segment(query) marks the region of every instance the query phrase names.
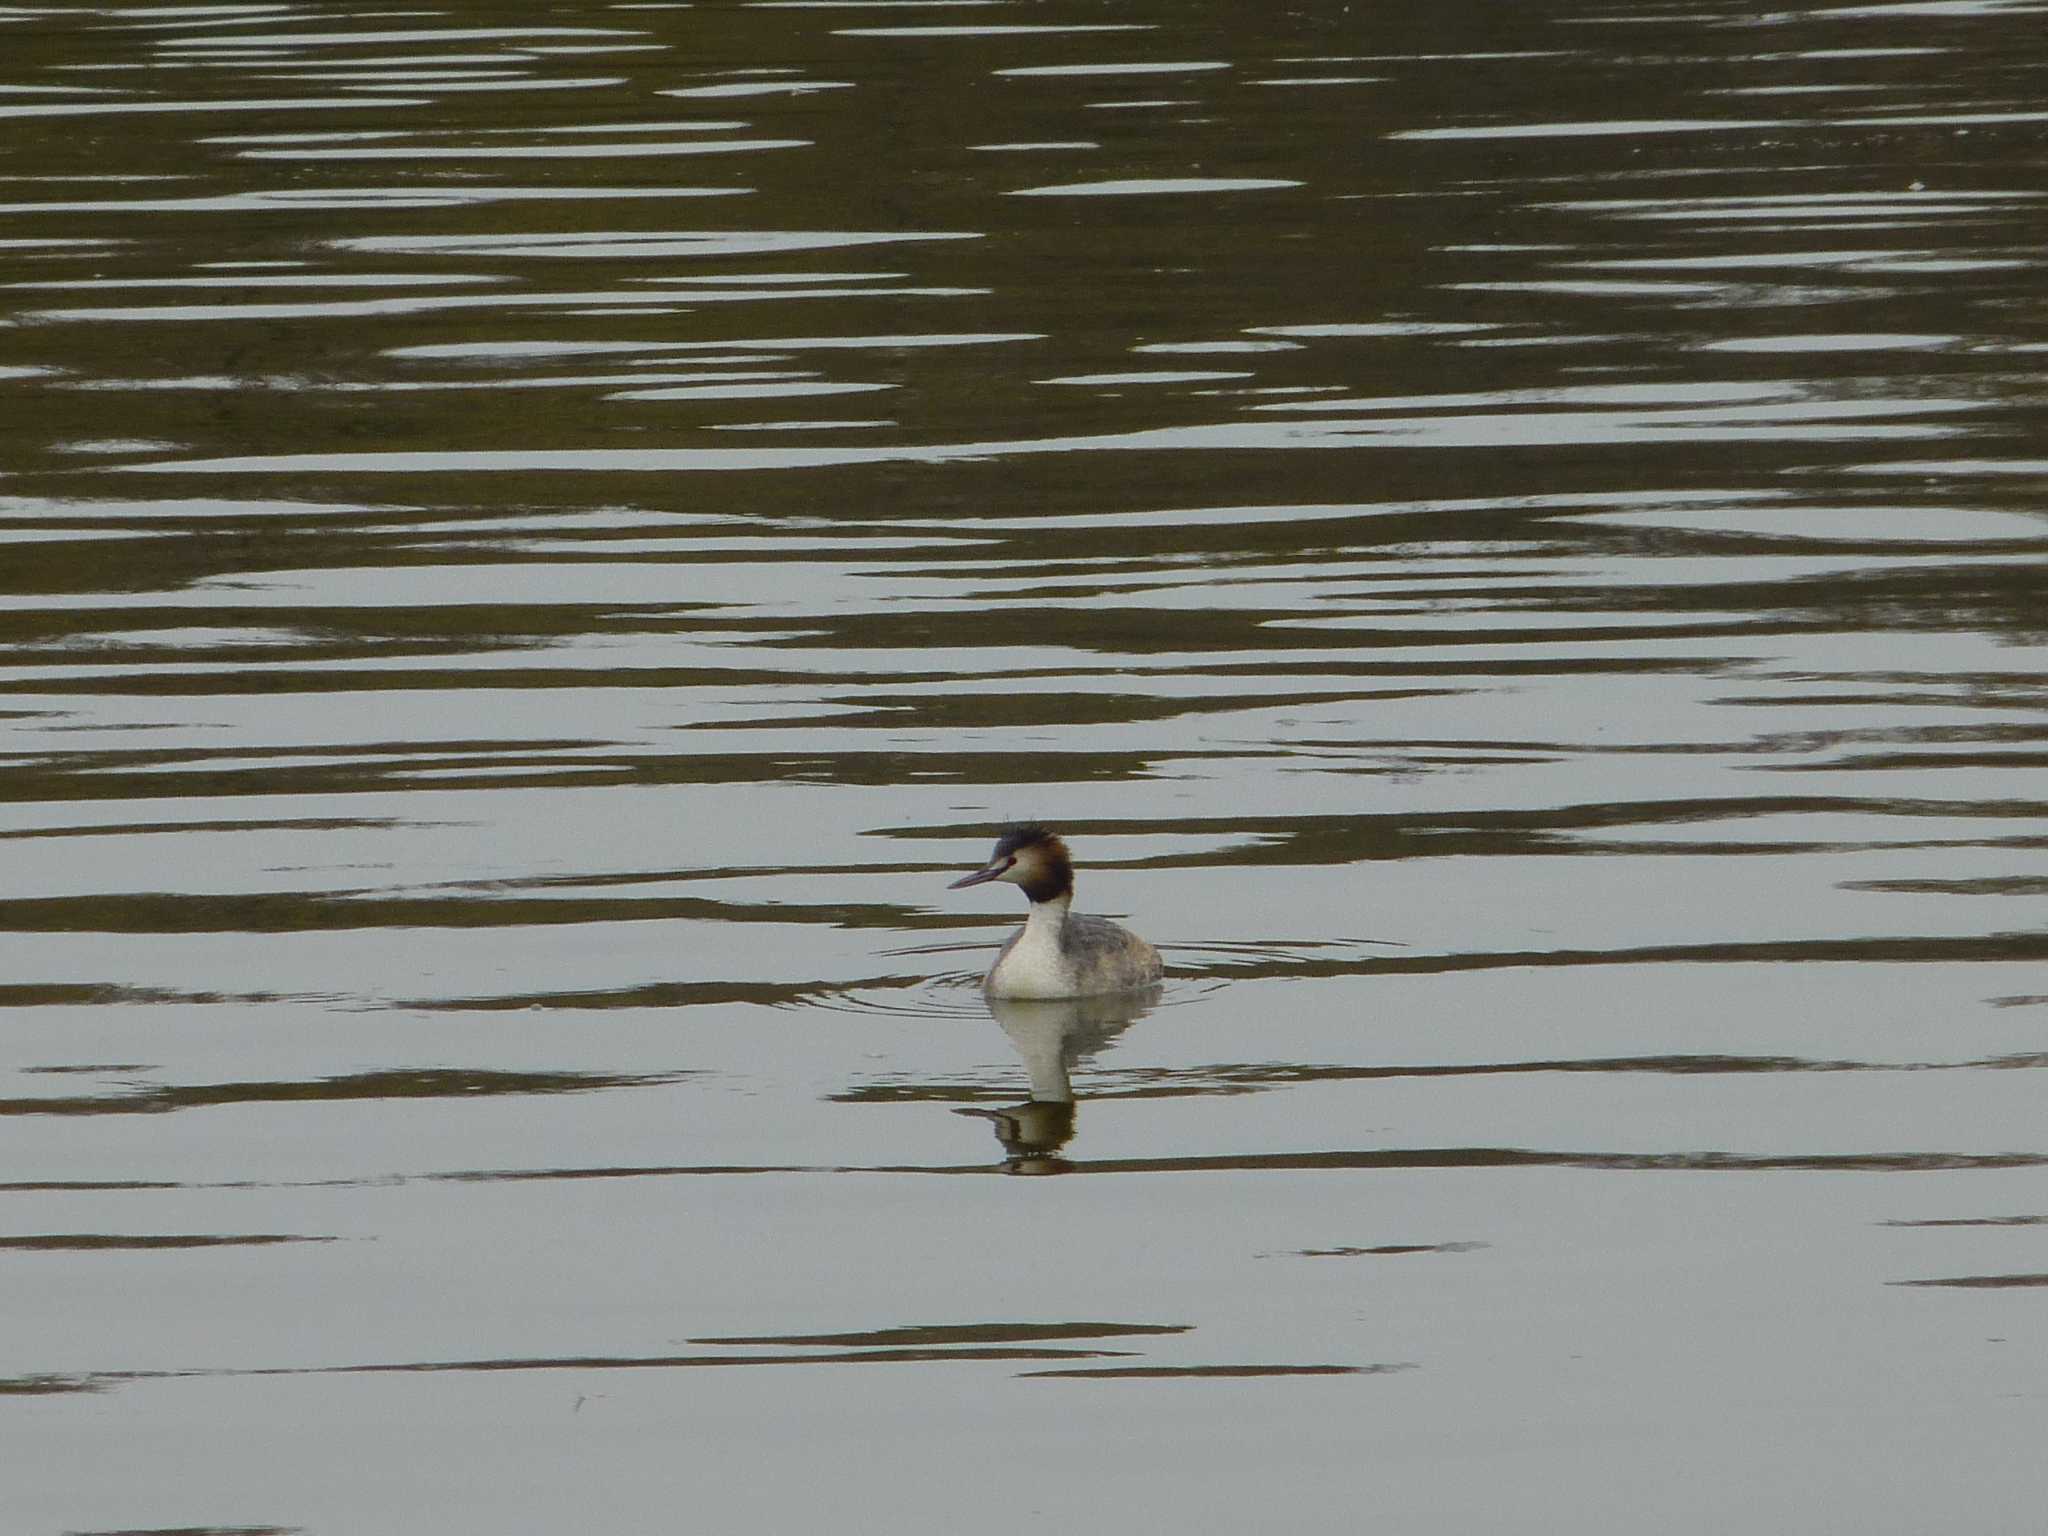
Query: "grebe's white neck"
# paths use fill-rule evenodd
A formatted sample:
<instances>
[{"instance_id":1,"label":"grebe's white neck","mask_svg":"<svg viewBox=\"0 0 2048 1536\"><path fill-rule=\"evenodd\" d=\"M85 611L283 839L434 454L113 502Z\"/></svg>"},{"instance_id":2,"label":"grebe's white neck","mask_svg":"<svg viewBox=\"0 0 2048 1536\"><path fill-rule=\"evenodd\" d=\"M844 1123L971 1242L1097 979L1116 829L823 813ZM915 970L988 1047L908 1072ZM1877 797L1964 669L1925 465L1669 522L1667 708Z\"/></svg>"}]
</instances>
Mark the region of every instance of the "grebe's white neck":
<instances>
[{"instance_id":1,"label":"grebe's white neck","mask_svg":"<svg viewBox=\"0 0 2048 1536\"><path fill-rule=\"evenodd\" d=\"M1071 892L1064 891L1043 901L1032 901L1024 924L999 956L986 981L987 990L998 996L1033 998L1062 997L1073 994L1071 967L1059 941L1071 902Z\"/></svg>"},{"instance_id":2,"label":"grebe's white neck","mask_svg":"<svg viewBox=\"0 0 2048 1536\"><path fill-rule=\"evenodd\" d=\"M1011 953L1013 959L1022 951L1043 952L1049 962L1061 960L1059 937L1067 919L1072 900L1071 890L1042 901L1034 901L1029 904L1025 922Z\"/></svg>"}]
</instances>

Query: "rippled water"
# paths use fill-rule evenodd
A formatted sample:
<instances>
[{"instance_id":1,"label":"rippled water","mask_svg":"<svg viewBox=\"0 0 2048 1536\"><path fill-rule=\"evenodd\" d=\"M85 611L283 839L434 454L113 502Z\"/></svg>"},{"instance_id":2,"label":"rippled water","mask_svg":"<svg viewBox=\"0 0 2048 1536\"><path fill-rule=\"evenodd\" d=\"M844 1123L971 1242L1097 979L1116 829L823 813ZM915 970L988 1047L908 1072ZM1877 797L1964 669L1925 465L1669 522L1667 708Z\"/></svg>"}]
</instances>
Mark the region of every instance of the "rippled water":
<instances>
[{"instance_id":1,"label":"rippled water","mask_svg":"<svg viewBox=\"0 0 2048 1536\"><path fill-rule=\"evenodd\" d=\"M2048 1064L2048 668L2044 668L2048 7L2028 0L1778 8L1567 3L1244 7L825 1L362 12L278 3L0 11L0 1072L0 1422L22 1531L788 1530L816 1520L921 1532L1008 1518L1207 1530L2026 1530L2038 1518L2048 1194L2037 1070ZM1018 815L1072 838L1085 908L1128 915L1168 956L1158 997L989 1009L976 987L1015 893L943 890Z\"/></svg>"}]
</instances>

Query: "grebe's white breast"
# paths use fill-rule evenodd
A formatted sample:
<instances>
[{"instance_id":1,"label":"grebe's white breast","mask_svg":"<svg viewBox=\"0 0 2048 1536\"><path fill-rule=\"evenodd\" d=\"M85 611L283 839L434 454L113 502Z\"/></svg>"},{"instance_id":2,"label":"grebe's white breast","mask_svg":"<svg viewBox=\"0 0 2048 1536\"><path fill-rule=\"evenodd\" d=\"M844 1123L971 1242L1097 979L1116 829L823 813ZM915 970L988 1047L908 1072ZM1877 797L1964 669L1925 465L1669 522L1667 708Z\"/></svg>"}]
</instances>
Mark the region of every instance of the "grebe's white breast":
<instances>
[{"instance_id":1,"label":"grebe's white breast","mask_svg":"<svg viewBox=\"0 0 2048 1536\"><path fill-rule=\"evenodd\" d=\"M993 996L1028 999L1065 998L1079 995L1078 979L1060 944L1060 932L1068 920L1067 901L1031 905L1025 923L1006 941L984 980L984 990Z\"/></svg>"},{"instance_id":2,"label":"grebe's white breast","mask_svg":"<svg viewBox=\"0 0 2048 1536\"><path fill-rule=\"evenodd\" d=\"M1005 945L984 981L984 988L991 996L1030 999L1067 998L1136 989L1156 983L1163 974L1163 963L1154 947L1118 924L1102 918L1071 913L1067 898L1032 904L1026 922Z\"/></svg>"}]
</instances>

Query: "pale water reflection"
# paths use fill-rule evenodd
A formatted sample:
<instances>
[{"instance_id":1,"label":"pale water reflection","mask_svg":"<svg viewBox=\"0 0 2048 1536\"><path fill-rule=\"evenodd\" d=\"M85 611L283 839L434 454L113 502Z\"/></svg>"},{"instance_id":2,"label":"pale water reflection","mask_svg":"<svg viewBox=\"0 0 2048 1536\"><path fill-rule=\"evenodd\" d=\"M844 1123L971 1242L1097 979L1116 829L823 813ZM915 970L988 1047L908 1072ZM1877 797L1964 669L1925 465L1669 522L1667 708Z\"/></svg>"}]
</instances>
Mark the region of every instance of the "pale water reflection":
<instances>
[{"instance_id":1,"label":"pale water reflection","mask_svg":"<svg viewBox=\"0 0 2048 1536\"><path fill-rule=\"evenodd\" d=\"M2048 1064L2043 259L2041 6L1990 3L1683 9L1544 0L1421 7L747 2L362 15L284 4L0 12L0 1406L10 1531L503 1531L878 1524L934 1532L995 1506L1074 1527L1430 1531L2027 1530L2038 1521L2048 1184L2037 1072ZM938 892L1017 816L1085 839L1088 909L1128 914L1169 965L1157 1000L989 1009L975 984L1014 913L962 910Z\"/></svg>"},{"instance_id":2,"label":"pale water reflection","mask_svg":"<svg viewBox=\"0 0 2048 1536\"><path fill-rule=\"evenodd\" d=\"M1162 989L1156 987L1140 993L1053 1000L987 999L988 1009L1022 1060L1030 1085L1027 1099L1000 1109L963 1108L957 1112L990 1119L1004 1152L1006 1173L1032 1174L1063 1172L1072 1166L1058 1155L1075 1134L1078 1110L1071 1072L1080 1059L1100 1051L1158 1004Z\"/></svg>"}]
</instances>

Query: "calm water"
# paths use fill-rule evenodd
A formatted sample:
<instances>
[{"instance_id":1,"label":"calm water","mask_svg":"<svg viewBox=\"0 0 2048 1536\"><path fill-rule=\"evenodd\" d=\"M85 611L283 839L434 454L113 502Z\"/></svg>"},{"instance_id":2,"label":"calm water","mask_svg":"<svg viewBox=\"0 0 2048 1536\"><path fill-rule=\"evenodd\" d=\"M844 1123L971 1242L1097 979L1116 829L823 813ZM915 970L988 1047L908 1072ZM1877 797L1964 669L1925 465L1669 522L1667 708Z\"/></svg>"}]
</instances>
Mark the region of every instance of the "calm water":
<instances>
[{"instance_id":1,"label":"calm water","mask_svg":"<svg viewBox=\"0 0 2048 1536\"><path fill-rule=\"evenodd\" d=\"M2048 279L2048 4L1985 0L1785 8L1610 4L778 3L359 9L280 3L0 11L0 1420L12 1530L464 1533L1002 1527L1682 1533L2035 1529L2048 1410L2048 903ZM1156 999L988 1010L974 983L1019 905L1011 889L943 890L1018 815L1071 836L1086 908L1128 915L1169 957Z\"/></svg>"}]
</instances>

